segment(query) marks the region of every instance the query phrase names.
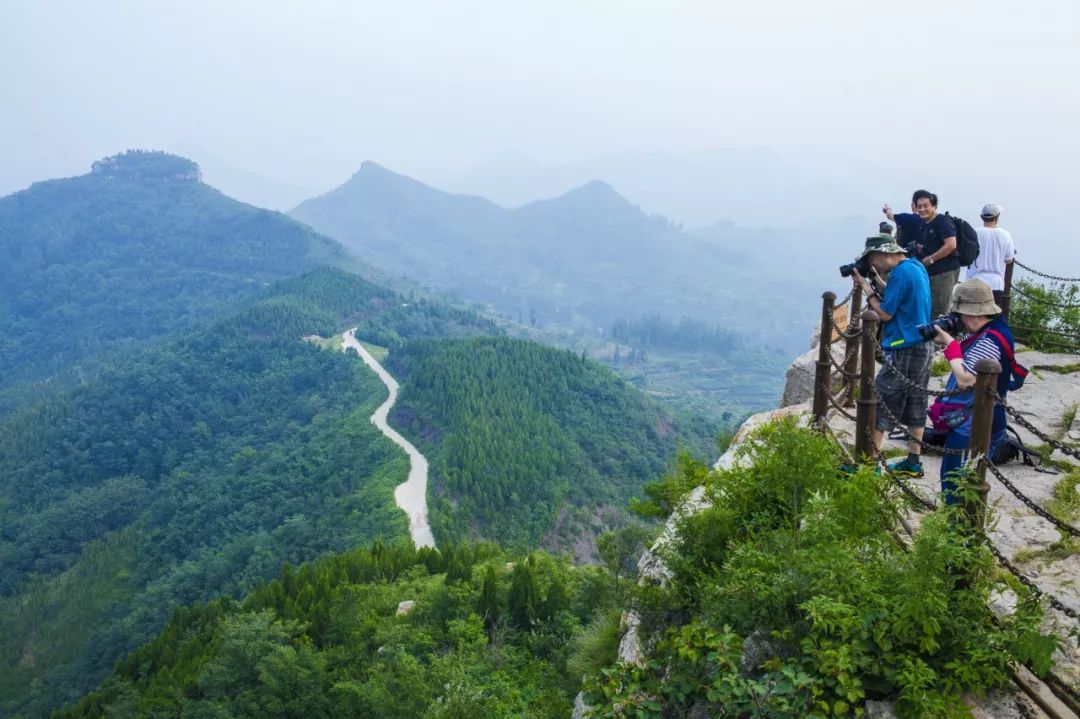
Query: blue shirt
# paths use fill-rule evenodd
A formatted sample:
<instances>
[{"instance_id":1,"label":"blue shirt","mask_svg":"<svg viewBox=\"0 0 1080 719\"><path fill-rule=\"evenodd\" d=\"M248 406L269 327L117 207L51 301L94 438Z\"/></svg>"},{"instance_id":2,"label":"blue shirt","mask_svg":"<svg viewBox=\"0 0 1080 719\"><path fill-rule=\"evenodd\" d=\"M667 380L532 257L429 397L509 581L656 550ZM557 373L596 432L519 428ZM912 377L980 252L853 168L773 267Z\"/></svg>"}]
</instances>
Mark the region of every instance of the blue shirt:
<instances>
[{"instance_id":1,"label":"blue shirt","mask_svg":"<svg viewBox=\"0 0 1080 719\"><path fill-rule=\"evenodd\" d=\"M882 347L886 349L894 349L916 345L924 342L917 329L918 325L924 325L930 323L931 307L931 297L928 273L920 261L912 258L904 260L891 271L880 307L881 311L893 317L883 325Z\"/></svg>"}]
</instances>

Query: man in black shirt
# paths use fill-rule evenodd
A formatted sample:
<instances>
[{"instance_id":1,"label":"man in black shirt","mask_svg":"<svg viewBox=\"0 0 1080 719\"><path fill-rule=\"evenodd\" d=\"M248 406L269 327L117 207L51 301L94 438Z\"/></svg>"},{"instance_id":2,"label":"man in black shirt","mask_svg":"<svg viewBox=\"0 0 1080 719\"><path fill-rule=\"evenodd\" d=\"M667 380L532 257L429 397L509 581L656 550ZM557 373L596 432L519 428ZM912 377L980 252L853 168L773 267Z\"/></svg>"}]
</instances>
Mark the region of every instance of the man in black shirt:
<instances>
[{"instance_id":1,"label":"man in black shirt","mask_svg":"<svg viewBox=\"0 0 1080 719\"><path fill-rule=\"evenodd\" d=\"M932 317L938 317L946 314L951 303L953 289L957 283L960 265L957 253L957 229L951 217L937 212L938 196L926 190L918 190L912 195L913 207L924 223L924 230L922 242L916 249L915 257L921 261L926 268L930 278L932 306Z\"/></svg>"}]
</instances>

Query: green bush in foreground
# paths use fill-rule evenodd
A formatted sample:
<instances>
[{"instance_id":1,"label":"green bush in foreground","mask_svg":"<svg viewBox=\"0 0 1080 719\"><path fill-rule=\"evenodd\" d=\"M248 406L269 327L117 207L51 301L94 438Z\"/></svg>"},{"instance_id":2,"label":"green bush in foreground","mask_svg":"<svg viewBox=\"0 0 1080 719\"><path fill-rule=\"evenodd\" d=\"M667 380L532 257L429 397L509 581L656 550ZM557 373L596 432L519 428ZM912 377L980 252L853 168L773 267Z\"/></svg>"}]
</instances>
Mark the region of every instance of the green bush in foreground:
<instances>
[{"instance_id":1,"label":"green bush in foreground","mask_svg":"<svg viewBox=\"0 0 1080 719\"><path fill-rule=\"evenodd\" d=\"M888 497L889 482L866 467L853 476L839 475L837 449L822 436L786 420L761 428L742 451L747 466L716 472L686 458L674 475L650 488L646 510L671 510L675 497L704 479L712 507L680 522L680 540L665 553L675 576L665 588L642 588L636 601L648 654L644 667L618 666L601 671L586 683L594 717L683 717L696 709L709 716L758 717L859 716L866 699L894 699L904 717L970 716L959 697L1005 684L1011 662L1023 661L1045 671L1057 641L1039 632L1042 609L1022 587L1016 612L996 623L987 603L992 590L1005 589L988 551L949 509L927 516L908 547L896 537L898 504Z\"/></svg>"}]
</instances>

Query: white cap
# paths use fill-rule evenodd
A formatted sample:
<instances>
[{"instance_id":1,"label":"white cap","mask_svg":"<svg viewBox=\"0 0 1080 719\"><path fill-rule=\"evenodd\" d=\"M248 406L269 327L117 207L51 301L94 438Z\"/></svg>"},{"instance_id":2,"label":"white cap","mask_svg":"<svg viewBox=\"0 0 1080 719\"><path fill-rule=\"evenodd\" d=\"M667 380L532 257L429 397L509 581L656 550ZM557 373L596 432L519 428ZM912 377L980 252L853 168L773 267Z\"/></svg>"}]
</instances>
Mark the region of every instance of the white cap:
<instances>
[{"instance_id":1,"label":"white cap","mask_svg":"<svg viewBox=\"0 0 1080 719\"><path fill-rule=\"evenodd\" d=\"M983 207L980 213L981 218L996 218L1002 213L1003 209L998 203L986 203Z\"/></svg>"}]
</instances>

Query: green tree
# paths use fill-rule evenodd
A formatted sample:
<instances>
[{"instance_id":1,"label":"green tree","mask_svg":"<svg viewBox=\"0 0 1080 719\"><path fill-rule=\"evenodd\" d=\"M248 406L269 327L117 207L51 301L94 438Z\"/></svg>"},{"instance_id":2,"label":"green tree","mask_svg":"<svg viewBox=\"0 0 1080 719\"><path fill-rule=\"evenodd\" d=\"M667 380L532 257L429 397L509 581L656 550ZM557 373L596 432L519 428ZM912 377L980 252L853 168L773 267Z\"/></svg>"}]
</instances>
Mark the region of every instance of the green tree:
<instances>
[{"instance_id":1,"label":"green tree","mask_svg":"<svg viewBox=\"0 0 1080 719\"><path fill-rule=\"evenodd\" d=\"M498 585L498 576L494 567L489 565L485 571L480 593L477 601L476 612L483 620L485 628L490 636L494 628L498 623L502 614Z\"/></svg>"},{"instance_id":2,"label":"green tree","mask_svg":"<svg viewBox=\"0 0 1080 719\"><path fill-rule=\"evenodd\" d=\"M612 577L616 593L620 592L620 579L625 576L632 576L636 571L636 563L645 549L650 538L650 532L640 524L629 524L620 528L602 533L597 539L597 551Z\"/></svg>"},{"instance_id":3,"label":"green tree","mask_svg":"<svg viewBox=\"0 0 1080 719\"><path fill-rule=\"evenodd\" d=\"M507 604L510 617L516 626L523 629L527 629L533 626L539 616L540 598L536 575L530 562L526 560L515 564L511 576L511 581Z\"/></svg>"}]
</instances>

